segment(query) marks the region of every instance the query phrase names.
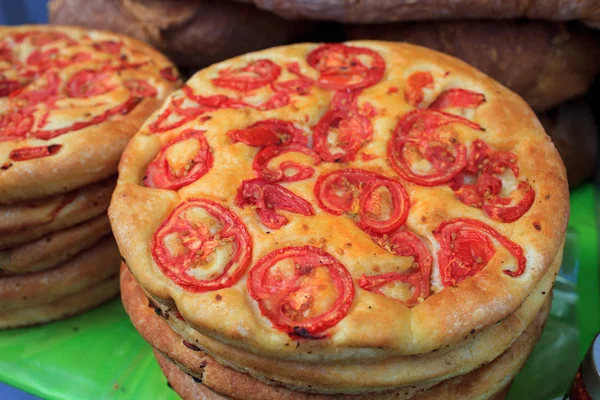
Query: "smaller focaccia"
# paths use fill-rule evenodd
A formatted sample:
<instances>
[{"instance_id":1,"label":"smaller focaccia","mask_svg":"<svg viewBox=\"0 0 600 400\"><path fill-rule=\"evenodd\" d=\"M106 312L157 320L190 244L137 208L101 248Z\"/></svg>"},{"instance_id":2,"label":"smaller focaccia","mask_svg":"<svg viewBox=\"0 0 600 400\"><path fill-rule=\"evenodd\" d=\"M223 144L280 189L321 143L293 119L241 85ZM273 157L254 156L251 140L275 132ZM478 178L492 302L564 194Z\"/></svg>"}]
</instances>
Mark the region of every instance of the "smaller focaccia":
<instances>
[{"instance_id":1,"label":"smaller focaccia","mask_svg":"<svg viewBox=\"0 0 600 400\"><path fill-rule=\"evenodd\" d=\"M110 224L106 215L102 215L90 220L69 228L53 233L31 242L0 252L0 275L17 275L45 270L67 261L78 253L90 247L111 233Z\"/></svg>"},{"instance_id":2,"label":"smaller focaccia","mask_svg":"<svg viewBox=\"0 0 600 400\"><path fill-rule=\"evenodd\" d=\"M64 194L53 196L47 199L10 205L0 206L0 249L6 249L36 240L50 233L65 229L96 217L106 212L115 186L115 179L111 178L106 180L92 184L80 189Z\"/></svg>"},{"instance_id":3,"label":"smaller focaccia","mask_svg":"<svg viewBox=\"0 0 600 400\"><path fill-rule=\"evenodd\" d=\"M91 248L82 252L67 262L52 269L29 274L4 277L0 278L0 313L6 313L12 311L16 313L21 309L34 307L48 304L73 293L80 292L118 274L120 259L113 237L108 237Z\"/></svg>"},{"instance_id":4,"label":"smaller focaccia","mask_svg":"<svg viewBox=\"0 0 600 400\"><path fill-rule=\"evenodd\" d=\"M108 177L115 173L121 153L127 142L147 117L179 83L177 71L165 57L144 43L121 35L72 27L50 26L0 27L0 204L13 203L63 193Z\"/></svg>"}]
</instances>

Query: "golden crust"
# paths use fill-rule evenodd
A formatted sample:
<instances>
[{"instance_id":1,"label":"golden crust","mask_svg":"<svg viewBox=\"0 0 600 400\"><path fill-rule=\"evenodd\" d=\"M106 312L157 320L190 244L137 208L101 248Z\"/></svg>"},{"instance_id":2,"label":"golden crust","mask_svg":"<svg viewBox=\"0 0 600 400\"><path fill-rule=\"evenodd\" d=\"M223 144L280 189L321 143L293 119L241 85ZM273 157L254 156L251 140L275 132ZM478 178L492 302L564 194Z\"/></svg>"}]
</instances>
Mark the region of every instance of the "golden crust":
<instances>
[{"instance_id":1,"label":"golden crust","mask_svg":"<svg viewBox=\"0 0 600 400\"><path fill-rule=\"evenodd\" d=\"M79 292L97 284L117 274L120 261L118 251L113 238L109 237L103 240L91 248L82 252L68 262L50 270L29 274L0 278L0 312L4 313L25 308L30 308L49 303L73 293Z\"/></svg>"},{"instance_id":2,"label":"golden crust","mask_svg":"<svg viewBox=\"0 0 600 400\"><path fill-rule=\"evenodd\" d=\"M306 392L341 392L352 393L373 390L389 390L395 387L408 385L426 388L442 380L469 372L494 359L504 352L522 333L531 322L548 297L560 263L556 262L520 308L505 320L477 334L467 337L462 343L421 356L402 356L378 362L372 362L319 365L268 359L224 345L198 333L177 318L176 314L155 304L156 309L167 321L162 321L149 312L141 289L131 274L122 265L121 272L122 297L126 309L138 331L150 344L167 355L191 375L204 379L206 384L211 387L207 380L212 376L218 377L218 371L207 377L207 367L197 367L204 364L201 359L208 357L202 352L189 352L179 341L180 337L207 352L221 363L271 384L277 383L295 390ZM360 373L366 369L370 370L369 374ZM167 324L172 329L165 329Z\"/></svg>"},{"instance_id":3,"label":"golden crust","mask_svg":"<svg viewBox=\"0 0 600 400\"><path fill-rule=\"evenodd\" d=\"M19 57L25 58L32 50L26 40L20 47L9 36L30 31L39 31L66 34L77 42L74 49L61 44L57 45L52 43L39 47L45 50L57 47L59 56L76 50L91 55L91 60L86 60L63 67L49 67L45 72L53 71L57 73L63 84L78 71L99 69L103 63L117 62L122 55L128 57L126 61L132 63L143 63L140 67L110 72L112 78L121 82L109 93L98 96L97 105L90 104L89 99L59 100L67 103L50 112L48 128L63 127L72 122L90 120L111 107L116 107L123 103L131 96L130 91L123 86L122 79L140 79L152 85L157 91L156 97L145 97L126 115L118 113L99 123L66 133L47 140L32 138L17 140L7 140L0 142L0 164L4 166L0 172L0 204L19 202L66 192L108 177L115 173L121 153L131 136L137 131L149 114L157 108L171 91L179 86L180 81L173 82L162 76L159 70L170 67L175 74L175 68L164 56L141 41L114 33L64 26L41 26L27 25L15 27L1 27L0 40L9 40L13 44ZM62 145L56 154L46 157L20 161L10 160L9 153L20 147ZM101 41L123 42L123 46L117 54L110 54L93 48ZM17 106L4 99L0 106L2 114ZM36 111L35 122L40 127L41 111Z\"/></svg>"},{"instance_id":4,"label":"golden crust","mask_svg":"<svg viewBox=\"0 0 600 400\"><path fill-rule=\"evenodd\" d=\"M280 229L266 232L252 207L241 209L233 204L241 180L255 177L250 163L258 150L229 140L226 131L247 127L256 121L272 118L294 121L299 127L309 130L325 112L331 99L331 92L311 87L310 95L297 98L284 108L268 111L249 109L221 109L210 114L210 119L197 119L167 133L150 135L148 129L160 110L151 117L129 144L121 160L119 180L108 213L121 251L135 277L148 292L164 304L177 308L191 326L201 334L231 346L269 358L305 360L318 363L359 358L363 360L424 353L459 342L472 331L483 330L515 312L540 281L557 255L564 236L569 213L567 181L563 164L555 148L532 111L522 99L475 69L451 57L413 45L370 41L347 42L377 51L386 62L387 70L379 83L362 91L357 103L368 102L379 112L372 118L374 130L373 140L362 150L380 158L340 165L325 162L317 165L312 178L283 185L315 205L316 216L286 214L291 221ZM506 251L498 251L482 271L454 287L442 288L436 259L431 277L434 294L411 309L386 297L357 288L350 311L339 323L327 331L327 339L303 341L297 350L288 335L273 328L247 293L245 276L231 287L211 292L189 293L164 276L154 261L150 250L153 234L176 205L188 198L205 197L225 205L243 220L253 240L252 265L269 252L286 246L318 243L345 266L355 280L373 270L374 265L392 265L400 272L411 267L412 258L393 256L378 246L348 218L332 216L316 206L313 190L316 176L343 167L363 168L388 176L396 176L387 161L386 152L387 144L398 117L413 109L401 99L406 75L424 68L445 82L434 89L436 94L449 87L459 87L483 93L487 101L469 115L469 119L485 128L484 132L455 127L456 133L466 144L479 137L495 148L516 153L520 172L535 191L535 202L528 212L514 223L502 223L491 219L479 209L462 204L447 186L424 187L402 180L410 198L411 206L406 226L429 242L434 258L438 245L431 232L442 222L454 218L474 218L482 221L522 247L527 261L524 274L512 278L502 271L515 267L515 259ZM142 179L146 167L164 144L182 130L190 127L205 130L205 137L213 151L214 167L200 179L176 192L143 187ZM196 92L205 95L231 92L211 86L210 81L222 68L244 66L249 59L266 58L282 65L295 61L302 71L315 78L304 57L318 45L300 44L276 48L231 59L198 72L186 83ZM342 254L338 250L348 243L353 246ZM397 94L389 93L390 86L399 89ZM290 79L284 71L281 79Z\"/></svg>"},{"instance_id":5,"label":"golden crust","mask_svg":"<svg viewBox=\"0 0 600 400\"><path fill-rule=\"evenodd\" d=\"M119 291L119 284L117 275L116 275L83 290L81 292L73 293L49 303L17 310L19 312L12 311L0 313L0 329L10 329L43 324L67 318L88 310L105 302L117 295Z\"/></svg>"},{"instance_id":6,"label":"golden crust","mask_svg":"<svg viewBox=\"0 0 600 400\"><path fill-rule=\"evenodd\" d=\"M90 247L111 233L110 224L106 215L102 215L89 221L48 235L37 240L0 252L0 274L8 275L30 273L48 269L64 262L73 257L78 253Z\"/></svg>"},{"instance_id":7,"label":"golden crust","mask_svg":"<svg viewBox=\"0 0 600 400\"><path fill-rule=\"evenodd\" d=\"M171 353L155 349L154 353L160 366L172 387L177 391L184 400L201 399L217 399L224 398L249 400L258 399L264 400L285 398L297 400L340 399L378 399L371 394L364 396L323 395L294 392L273 386L267 385L244 374L218 364L210 357L194 351L180 344L182 353L188 353L188 358L196 364L204 365L204 372L200 379L196 378L196 381L177 366L177 362L170 359ZM458 398L463 399L475 399L492 398L496 400L503 399L513 378L522 367L539 339L550 310L550 297L547 297L543 307L528 327L509 349L490 363L467 374L443 382L418 395L410 398L415 400L444 399ZM150 319L160 320L156 315L152 316L152 311L146 311ZM222 379L217 381L213 377L222 374ZM121 293L124 297L130 294ZM171 337L171 332L165 334ZM123 283L123 270L121 278ZM136 322L133 315L132 321Z\"/></svg>"}]
</instances>

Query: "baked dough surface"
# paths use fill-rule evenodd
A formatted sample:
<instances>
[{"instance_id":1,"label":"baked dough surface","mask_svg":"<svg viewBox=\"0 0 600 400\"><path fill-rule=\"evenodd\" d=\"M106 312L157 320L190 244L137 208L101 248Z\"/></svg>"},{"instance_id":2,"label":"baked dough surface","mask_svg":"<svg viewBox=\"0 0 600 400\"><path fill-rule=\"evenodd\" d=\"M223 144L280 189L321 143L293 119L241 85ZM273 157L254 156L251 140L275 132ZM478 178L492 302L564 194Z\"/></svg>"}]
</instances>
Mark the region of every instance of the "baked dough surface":
<instances>
[{"instance_id":1,"label":"baked dough surface","mask_svg":"<svg viewBox=\"0 0 600 400\"><path fill-rule=\"evenodd\" d=\"M0 35L0 205L63 193L110 176L116 169L120 155L127 142L138 129L146 118L179 83L176 69L163 55L142 42L119 34L62 26L27 25L15 27L1 27Z\"/></svg>"},{"instance_id":2,"label":"baked dough surface","mask_svg":"<svg viewBox=\"0 0 600 400\"><path fill-rule=\"evenodd\" d=\"M519 97L480 72L452 57L414 45L358 40L344 45L377 53L386 64L380 79L352 92L324 87L318 72L307 61L307 55L319 48L319 44L302 44L280 47L234 58L201 70L187 82L187 88L176 92L147 121L127 147L120 163L118 184L108 213L120 250L132 272L145 290L164 306L178 311L189 325L202 334L225 344L269 358L301 360L313 363L377 360L398 356L424 353L462 341L466 336L499 322L518 309L555 260L564 236L569 213L567 180L561 159L531 109ZM443 111L450 115L458 115L474 124L452 123L441 126L438 141L466 146L468 158L477 140L484 142L496 152L509 152L519 171L512 178L507 168L501 178L503 190L499 195L513 205L524 195L512 190L522 181L535 196L528 210L511 222L493 218L479 205L466 205L448 183L426 186L400 176L387 154L397 125L414 109L430 109L445 91L459 88L483 95L484 101L474 107L455 107ZM263 120L291 121L308 138L306 146L313 151L315 127L326 114L338 92L355 95L354 114L368 119L373 134L360 145L355 156L331 162L322 159L317 163L307 154L287 153L268 164L272 171L278 161L292 161L315 170L311 177L289 182L279 180L278 184L311 204L314 213L275 209L289 221L276 229L266 227L255 207L235 202L242 181L256 178L253 161L260 148L233 139L231 131L244 129ZM391 188L401 184L408 197L408 214L399 231L414 233L433 259L425 293L413 305L360 287L360 278L392 272L409 274L415 270L415 257L399 255L376 243L373 234L360 227L357 215L350 212L335 215L323 208L314 192L318 177L345 168L358 168L386 177ZM310 246L319 248L340 263L351 278L353 293L348 309L340 308L341 318L314 337L299 338L277 325L249 290L248 276L267 255L289 246ZM249 257L248 266L225 286L214 290L176 283L172 278L198 282L219 268L214 264L233 255L243 235L218 244L215 257L188 270L164 262L164 257L191 254L181 247L181 237L171 234L160 236L157 232L175 226L167 221L176 207L190 207L192 218L206 218L206 208L196 208L198 198L235 226L244 226L252 246L241 249ZM478 221L498 232L491 236L489 228L477 237L495 249L487 261L478 256L472 263L482 263L481 269L451 285L445 285L440 273L440 255L449 252L453 245L442 248L436 234L447 221L466 218ZM202 130L212 162L203 175L175 190L148 187L147 166L163 156L175 164L189 156L190 148L201 149L200 139L186 147L172 145L189 129ZM272 84L235 91L218 81L232 71L244 75L246 66L266 60L279 66L280 73ZM429 72L433 81L415 107L407 102L407 81L414 72ZM309 82L307 90L294 92L276 108L271 102L279 84L299 78ZM177 107L203 109L185 122L172 116ZM343 292L339 287L311 297L316 302L330 300ZM222 101L219 107L194 104L202 97ZM514 246L522 248L524 269L519 272ZM372 65L359 54L349 67ZM425 174L432 169L415 161ZM170 125L180 125L170 129L156 129Z\"/></svg>"}]
</instances>

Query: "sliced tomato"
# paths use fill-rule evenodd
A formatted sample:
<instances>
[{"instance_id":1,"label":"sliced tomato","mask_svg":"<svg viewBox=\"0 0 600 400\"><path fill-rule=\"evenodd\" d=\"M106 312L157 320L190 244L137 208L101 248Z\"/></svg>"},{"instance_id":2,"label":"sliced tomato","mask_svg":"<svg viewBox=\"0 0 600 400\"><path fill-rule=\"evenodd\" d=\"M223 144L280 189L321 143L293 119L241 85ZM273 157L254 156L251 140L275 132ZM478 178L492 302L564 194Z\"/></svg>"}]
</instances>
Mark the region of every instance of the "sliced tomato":
<instances>
[{"instance_id":1,"label":"sliced tomato","mask_svg":"<svg viewBox=\"0 0 600 400\"><path fill-rule=\"evenodd\" d=\"M160 70L160 75L165 79L169 81L175 82L179 79L177 71L172 67L165 67Z\"/></svg>"},{"instance_id":2,"label":"sliced tomato","mask_svg":"<svg viewBox=\"0 0 600 400\"><path fill-rule=\"evenodd\" d=\"M101 41L93 43L93 47L98 51L111 54L119 54L121 51L124 43L112 40L104 40L106 41Z\"/></svg>"},{"instance_id":3,"label":"sliced tomato","mask_svg":"<svg viewBox=\"0 0 600 400\"><path fill-rule=\"evenodd\" d=\"M525 271L526 261L522 247L503 236L490 226L478 220L462 218L442 222L432 233L440 245L438 256L439 269L442 282L445 287L455 285L467 278L473 276L484 268L497 251L493 239L506 248L514 257L516 261L516 269L503 271L508 275L514 277L521 275Z\"/></svg>"},{"instance_id":4,"label":"sliced tomato","mask_svg":"<svg viewBox=\"0 0 600 400\"><path fill-rule=\"evenodd\" d=\"M432 264L432 258L428 249L419 237L410 231L399 231L390 236L382 236L374 237L374 240L382 247L394 254L404 257L413 257L413 265L408 271L402 272L392 272L369 276L364 275L357 281L360 288L382 295L386 295L385 290L387 287L395 285L396 281L410 285L411 297L400 298L392 297L393 299L411 308L430 295L430 279Z\"/></svg>"},{"instance_id":5,"label":"sliced tomato","mask_svg":"<svg viewBox=\"0 0 600 400\"><path fill-rule=\"evenodd\" d=\"M243 67L237 68L227 68L219 71L219 77L212 80L214 85L220 87L234 90L244 92L250 91L267 85L275 81L279 76L281 72L281 68L271 60L265 59L253 60Z\"/></svg>"},{"instance_id":6,"label":"sliced tomato","mask_svg":"<svg viewBox=\"0 0 600 400\"><path fill-rule=\"evenodd\" d=\"M24 139L34 126L34 118L32 114L23 110L13 110L15 111L0 115L0 141L17 140Z\"/></svg>"},{"instance_id":7,"label":"sliced tomato","mask_svg":"<svg viewBox=\"0 0 600 400\"><path fill-rule=\"evenodd\" d=\"M342 44L326 44L318 47L310 52L307 56L307 62L313 68L319 71L320 75L316 82L317 85L327 89L337 90L358 89L365 88L377 84L382 78L386 67L384 59L375 51L367 48L353 46L349 46ZM291 71L299 74L299 68L297 66L291 66Z\"/></svg>"},{"instance_id":8,"label":"sliced tomato","mask_svg":"<svg viewBox=\"0 0 600 400\"><path fill-rule=\"evenodd\" d=\"M172 99L167 108L159 114L153 122L149 124L148 128L150 133L159 133L168 131L174 129L183 125L212 110L199 105L196 107L182 107L184 100L183 98Z\"/></svg>"},{"instance_id":9,"label":"sliced tomato","mask_svg":"<svg viewBox=\"0 0 600 400\"><path fill-rule=\"evenodd\" d=\"M241 278L250 262L252 254L252 240L242 220L226 207L208 199L191 198L178 205L154 233L151 248L153 259L164 275L186 290L193 292L205 292L230 287ZM210 271L214 266L214 253L225 251L227 261L220 271ZM207 272L205 280L198 278L194 270ZM223 261L220 256L218 262Z\"/></svg>"},{"instance_id":10,"label":"sliced tomato","mask_svg":"<svg viewBox=\"0 0 600 400\"><path fill-rule=\"evenodd\" d=\"M114 82L112 75L106 72L90 70L81 70L73 75L66 84L66 91L69 97L80 98L87 98L104 94L114 90L117 86L116 82Z\"/></svg>"},{"instance_id":11,"label":"sliced tomato","mask_svg":"<svg viewBox=\"0 0 600 400\"><path fill-rule=\"evenodd\" d=\"M370 234L382 234L394 231L404 224L407 218L410 205L408 194L401 183L397 181L372 172L360 169L343 169L319 176L314 188L315 196L320 207L327 212L336 215L345 214L354 219L359 227Z\"/></svg>"},{"instance_id":12,"label":"sliced tomato","mask_svg":"<svg viewBox=\"0 0 600 400\"><path fill-rule=\"evenodd\" d=\"M308 201L277 183L270 182L260 178L248 180L243 180L235 199L235 204L239 207L243 208L248 205L254 206L263 224L270 229L278 229L287 224L289 220L287 217L277 212L277 210L282 210L307 216L315 214L313 207Z\"/></svg>"},{"instance_id":13,"label":"sliced tomato","mask_svg":"<svg viewBox=\"0 0 600 400\"><path fill-rule=\"evenodd\" d=\"M444 138L437 132L440 127L450 124L461 124L473 129L481 130L480 126L464 118L439 111L424 109L419 109L408 113L401 119L396 127L388 147L388 159L393 168L402 178L422 186L435 186L449 182L459 174L467 164L466 147L455 138ZM415 153L430 164L430 170L423 173L416 171L407 158L409 152Z\"/></svg>"},{"instance_id":14,"label":"sliced tomato","mask_svg":"<svg viewBox=\"0 0 600 400\"><path fill-rule=\"evenodd\" d=\"M490 217L501 222L514 222L529 210L535 201L535 192L529 183L521 181L509 197L501 197L500 195L503 185L502 180L495 175L503 174L509 168L517 178L519 173L516 154L506 151L496 151L483 141L477 138L472 144L467 164L463 173L456 178L450 185L458 197L464 204L481 209ZM475 183L465 183L465 178L469 178ZM520 197L516 204L512 205L515 201L515 197Z\"/></svg>"},{"instance_id":15,"label":"sliced tomato","mask_svg":"<svg viewBox=\"0 0 600 400\"><path fill-rule=\"evenodd\" d=\"M442 92L429 107L430 109L441 110L452 108L476 108L485 102L485 96L481 93L480 93L458 88L453 88Z\"/></svg>"},{"instance_id":16,"label":"sliced tomato","mask_svg":"<svg viewBox=\"0 0 600 400\"><path fill-rule=\"evenodd\" d=\"M129 89L131 93L131 96L139 98L146 98L155 97L158 93L156 89L151 85L147 82L139 79L128 79L123 82L123 85Z\"/></svg>"},{"instance_id":17,"label":"sliced tomato","mask_svg":"<svg viewBox=\"0 0 600 400\"><path fill-rule=\"evenodd\" d=\"M288 94L294 94L302 96L308 95L312 86L312 82L305 79L293 79L288 81L278 82L274 82L272 85L273 90L277 92L282 92Z\"/></svg>"},{"instance_id":18,"label":"sliced tomato","mask_svg":"<svg viewBox=\"0 0 600 400\"><path fill-rule=\"evenodd\" d=\"M21 88L22 84L17 80L5 79L4 78L0 80L0 97L4 97L8 96L15 91Z\"/></svg>"},{"instance_id":19,"label":"sliced tomato","mask_svg":"<svg viewBox=\"0 0 600 400\"><path fill-rule=\"evenodd\" d=\"M55 145L32 147L25 147L12 150L9 155L9 158L14 161L23 161L40 158L47 157L55 154L61 149L62 145L58 144L53 144Z\"/></svg>"},{"instance_id":20,"label":"sliced tomato","mask_svg":"<svg viewBox=\"0 0 600 400\"><path fill-rule=\"evenodd\" d=\"M52 43L59 41L65 41L68 45L73 45L78 43L64 32L38 30L40 31L28 31L14 34L13 37L16 43L21 43L27 39L28 39L32 45L39 47Z\"/></svg>"},{"instance_id":21,"label":"sliced tomato","mask_svg":"<svg viewBox=\"0 0 600 400\"><path fill-rule=\"evenodd\" d=\"M147 166L144 184L148 187L173 190L177 190L196 181L206 174L212 168L213 162L213 157L203 131L188 129L172 140L165 145L151 163ZM169 153L174 146L180 147L174 151L179 151L179 153L173 155L171 160ZM188 154L178 154L187 149L194 149ZM186 143L185 148L178 144L185 141Z\"/></svg>"},{"instance_id":22,"label":"sliced tomato","mask_svg":"<svg viewBox=\"0 0 600 400\"><path fill-rule=\"evenodd\" d=\"M264 148L255 155L253 162L253 168L257 176L271 182L289 182L302 180L310 178L314 173L314 168L300 164L294 161L285 161L281 163L277 169L273 170L268 167L269 162L273 159L284 154L293 152L305 154L313 158L314 165L320 164L321 159L318 154L303 145L295 144L288 144L290 145L280 146L273 145Z\"/></svg>"},{"instance_id":23,"label":"sliced tomato","mask_svg":"<svg viewBox=\"0 0 600 400\"><path fill-rule=\"evenodd\" d=\"M42 102L50 104L58 97L61 80L57 73L53 72L50 72L43 75L44 76L36 81L36 86L29 85L22 87L22 88L11 93L8 97L19 101L21 107L27 105L31 106ZM37 84L44 82L45 81L45 86L40 86Z\"/></svg>"},{"instance_id":24,"label":"sliced tomato","mask_svg":"<svg viewBox=\"0 0 600 400\"><path fill-rule=\"evenodd\" d=\"M294 338L317 339L326 337L326 331L334 326L346 316L355 296L355 291L352 278L346 267L330 254L319 248L311 246L291 246L276 250L261 258L249 272L247 284L249 294L258 304L260 311L275 327Z\"/></svg>"},{"instance_id":25,"label":"sliced tomato","mask_svg":"<svg viewBox=\"0 0 600 400\"><path fill-rule=\"evenodd\" d=\"M404 91L404 97L406 102L413 107L417 107L424 101L424 89L430 89L434 87L434 80L432 75L430 72L422 71L411 73L406 80Z\"/></svg>"},{"instance_id":26,"label":"sliced tomato","mask_svg":"<svg viewBox=\"0 0 600 400\"><path fill-rule=\"evenodd\" d=\"M241 142L254 147L259 147L283 144L290 144L294 143L306 146L308 143L308 137L305 132L295 126L292 122L275 119L261 120L243 129L229 131L227 134L234 142Z\"/></svg>"},{"instance_id":27,"label":"sliced tomato","mask_svg":"<svg viewBox=\"0 0 600 400\"><path fill-rule=\"evenodd\" d=\"M314 150L327 162L350 162L354 160L357 153L371 138L373 132L371 122L369 118L373 114L373 110L368 106L360 111L357 104L357 92L338 92L334 97L328 111L313 128Z\"/></svg>"}]
</instances>

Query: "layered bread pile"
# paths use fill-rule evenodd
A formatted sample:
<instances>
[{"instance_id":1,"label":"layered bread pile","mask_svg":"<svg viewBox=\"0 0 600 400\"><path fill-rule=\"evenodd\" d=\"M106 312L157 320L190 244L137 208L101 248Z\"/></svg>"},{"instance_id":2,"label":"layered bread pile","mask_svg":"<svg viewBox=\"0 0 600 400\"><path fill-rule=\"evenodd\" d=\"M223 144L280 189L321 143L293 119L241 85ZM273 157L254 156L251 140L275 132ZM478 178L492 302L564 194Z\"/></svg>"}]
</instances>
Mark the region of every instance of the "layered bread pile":
<instances>
[{"instance_id":1,"label":"layered bread pile","mask_svg":"<svg viewBox=\"0 0 600 400\"><path fill-rule=\"evenodd\" d=\"M158 359L173 388L185 399L221 398L242 399L367 399L502 398L538 339L548 313L552 287L559 269L569 209L567 180L562 160L532 110L521 98L482 73L455 58L418 46L374 41L357 41L340 44L302 44L275 48L235 58L199 71L144 123L123 154L109 216L124 261L121 277L123 303L136 329L156 349Z\"/></svg>"},{"instance_id":2,"label":"layered bread pile","mask_svg":"<svg viewBox=\"0 0 600 400\"><path fill-rule=\"evenodd\" d=\"M559 0L536 2L522 0L509 2L457 0L435 0L419 1L397 0L376 1L322 0L250 1L204 0L51 0L49 9L51 22L82 25L92 28L104 28L135 36L152 44L173 58L178 65L197 68L237 55L271 46L300 41L384 40L413 43L450 54L474 66L522 96L544 122L555 118L559 112L564 123L546 126L565 162L570 186L575 187L587 181L595 173L598 156L598 134L597 123L579 98L587 94L600 68L600 11L596 0L575 0L567 7ZM576 109L566 102L573 100L583 104Z\"/></svg>"},{"instance_id":3,"label":"layered bread pile","mask_svg":"<svg viewBox=\"0 0 600 400\"><path fill-rule=\"evenodd\" d=\"M118 161L128 141L146 119L179 84L177 72L167 59L144 43L117 34L66 27L23 26L0 29L0 302L0 328L11 328L42 323L66 317L94 306L118 293L118 270L120 259L106 213L115 184Z\"/></svg>"}]
</instances>

